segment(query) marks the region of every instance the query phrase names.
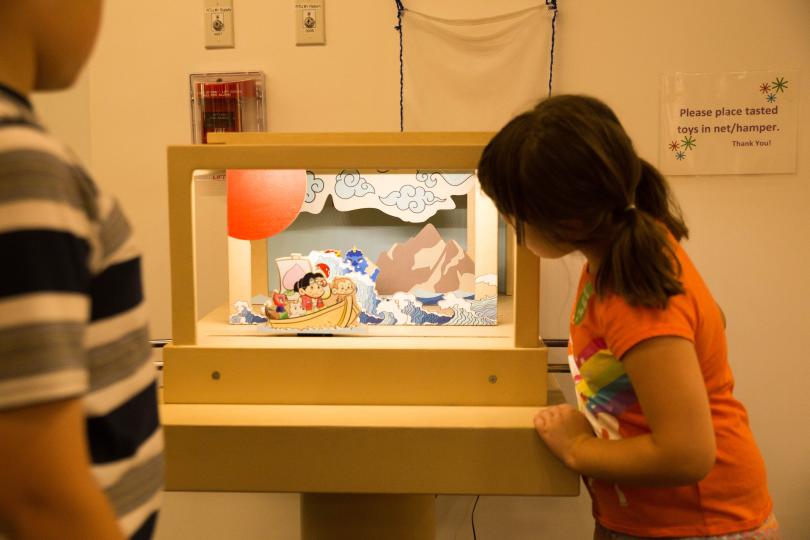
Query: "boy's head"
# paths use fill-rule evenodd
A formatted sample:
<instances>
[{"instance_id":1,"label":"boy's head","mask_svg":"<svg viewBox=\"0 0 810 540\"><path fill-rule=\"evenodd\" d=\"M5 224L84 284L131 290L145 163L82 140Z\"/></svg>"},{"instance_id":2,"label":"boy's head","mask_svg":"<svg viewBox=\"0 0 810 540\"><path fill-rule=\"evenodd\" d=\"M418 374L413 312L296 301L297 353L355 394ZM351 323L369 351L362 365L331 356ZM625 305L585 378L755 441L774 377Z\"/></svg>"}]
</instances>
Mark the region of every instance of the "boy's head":
<instances>
[{"instance_id":1,"label":"boy's head","mask_svg":"<svg viewBox=\"0 0 810 540\"><path fill-rule=\"evenodd\" d=\"M324 276L311 272L304 275L294 286L294 291L312 298L319 298L323 296L325 292L324 288L318 280Z\"/></svg>"},{"instance_id":2,"label":"boy's head","mask_svg":"<svg viewBox=\"0 0 810 540\"><path fill-rule=\"evenodd\" d=\"M0 40L0 54L8 59L12 54L16 60L12 63L2 62L0 76L8 83L19 87L21 91L63 89L72 85L90 55L97 36L101 16L102 0L0 0L4 21L4 30Z\"/></svg>"}]
</instances>

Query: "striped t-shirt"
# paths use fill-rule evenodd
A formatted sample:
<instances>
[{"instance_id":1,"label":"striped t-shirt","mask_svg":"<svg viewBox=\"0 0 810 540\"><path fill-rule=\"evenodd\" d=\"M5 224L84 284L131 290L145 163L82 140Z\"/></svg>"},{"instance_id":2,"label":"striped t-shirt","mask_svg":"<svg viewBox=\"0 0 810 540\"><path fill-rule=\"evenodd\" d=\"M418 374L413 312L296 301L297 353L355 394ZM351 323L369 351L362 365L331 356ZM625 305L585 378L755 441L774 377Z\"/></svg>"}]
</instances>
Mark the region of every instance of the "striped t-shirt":
<instances>
[{"instance_id":1,"label":"striped t-shirt","mask_svg":"<svg viewBox=\"0 0 810 540\"><path fill-rule=\"evenodd\" d=\"M86 416L86 431L95 477L108 497L126 535L137 540L152 538L163 482L163 442L157 414L156 373L151 360L141 283L139 251L134 247L129 224L115 200L100 193L72 154L40 126L27 99L0 85L0 411L69 398L82 399Z\"/></svg>"}]
</instances>

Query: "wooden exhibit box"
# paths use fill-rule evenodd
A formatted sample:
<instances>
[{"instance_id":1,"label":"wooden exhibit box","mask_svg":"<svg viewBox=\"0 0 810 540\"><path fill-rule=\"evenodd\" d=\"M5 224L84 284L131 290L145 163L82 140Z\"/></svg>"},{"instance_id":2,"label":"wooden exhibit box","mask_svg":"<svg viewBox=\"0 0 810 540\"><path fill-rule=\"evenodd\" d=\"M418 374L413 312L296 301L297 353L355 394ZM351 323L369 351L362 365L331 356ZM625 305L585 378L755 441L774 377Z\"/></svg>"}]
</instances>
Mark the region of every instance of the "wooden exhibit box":
<instances>
[{"instance_id":1,"label":"wooden exhibit box","mask_svg":"<svg viewBox=\"0 0 810 540\"><path fill-rule=\"evenodd\" d=\"M511 230L499 237L497 214L491 202L475 185L467 198L466 252L474 253L477 272L485 259L495 260L497 251L503 254L500 271L503 276L497 301L497 322L489 326L367 326L354 333L323 335L276 335L228 322L230 302L240 297L233 290L244 289L244 296L269 295L267 241L227 241L228 257L227 301L201 314L197 304L202 291L198 278L208 265L201 262L197 254L213 242L224 242L227 232L222 229L218 238L202 241L196 228L207 219L196 205L201 183L192 179L199 170L250 170L369 171L469 171L471 177L490 134L485 133L253 134L212 134L212 140L229 143L169 148L170 217L173 343L165 349L165 403L189 403L526 406L543 406L547 399L546 374L547 350L540 346L538 327L539 261L523 247L517 246ZM216 188L227 183L222 178L207 182Z\"/></svg>"},{"instance_id":2,"label":"wooden exhibit box","mask_svg":"<svg viewBox=\"0 0 810 540\"><path fill-rule=\"evenodd\" d=\"M474 173L489 133L277 134L210 134L209 144L168 148L173 342L164 349L162 412L167 452L167 490L302 492L302 538L377 538L375 517L385 522L387 538L431 538L435 520L433 493L578 495L580 478L552 455L533 430L532 418L537 408L564 400L547 373L547 353L539 338L539 262L499 220L493 204L480 192ZM255 224L231 205L231 182L253 176L277 182L255 219L275 225L288 214L294 219L310 210L305 231L282 222L283 231L269 240L230 234ZM301 314L293 311L295 296L302 306L306 280L286 280L288 262L306 262L319 277L336 297L321 304L313 292ZM353 202L343 191L349 180L362 187L361 219L340 217ZM373 262L358 257L360 244L379 246L382 237L398 239ZM385 295L383 279L416 276L419 263L431 269ZM317 252L290 254L288 247L307 238L324 242ZM410 214L424 211L429 204L454 216L423 221ZM305 182L291 213L282 192ZM375 229L379 212L393 214L400 220ZM303 328L329 315L337 328ZM338 276L354 278L351 295L339 286ZM402 195L419 195L424 203L400 204ZM401 239L396 236L400 226L414 227ZM338 237L357 245L334 247ZM391 185L408 176L407 189ZM445 193L433 194L443 181Z\"/></svg>"}]
</instances>

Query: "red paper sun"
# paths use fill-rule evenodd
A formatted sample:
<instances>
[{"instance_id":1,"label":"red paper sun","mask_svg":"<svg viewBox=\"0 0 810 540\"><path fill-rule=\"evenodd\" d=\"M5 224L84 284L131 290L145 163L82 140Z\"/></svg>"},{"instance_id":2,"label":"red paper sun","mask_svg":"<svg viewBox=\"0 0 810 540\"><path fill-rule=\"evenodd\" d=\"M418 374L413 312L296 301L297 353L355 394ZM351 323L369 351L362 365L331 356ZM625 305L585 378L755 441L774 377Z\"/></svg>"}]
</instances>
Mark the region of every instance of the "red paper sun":
<instances>
[{"instance_id":1,"label":"red paper sun","mask_svg":"<svg viewBox=\"0 0 810 540\"><path fill-rule=\"evenodd\" d=\"M306 171L302 170L227 170L227 185L228 235L234 238L249 240L257 240L272 237L287 228L297 217L305 198L307 182Z\"/></svg>"}]
</instances>

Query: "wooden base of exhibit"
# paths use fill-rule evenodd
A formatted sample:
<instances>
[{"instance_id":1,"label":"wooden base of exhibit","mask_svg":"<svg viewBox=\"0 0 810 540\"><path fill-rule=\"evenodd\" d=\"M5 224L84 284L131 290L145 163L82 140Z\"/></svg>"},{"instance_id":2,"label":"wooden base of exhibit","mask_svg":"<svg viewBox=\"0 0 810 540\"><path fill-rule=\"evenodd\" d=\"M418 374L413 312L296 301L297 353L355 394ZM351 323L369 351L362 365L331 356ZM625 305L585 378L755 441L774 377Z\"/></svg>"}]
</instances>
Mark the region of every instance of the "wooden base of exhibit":
<instances>
[{"instance_id":1,"label":"wooden base of exhibit","mask_svg":"<svg viewBox=\"0 0 810 540\"><path fill-rule=\"evenodd\" d=\"M579 477L554 456L536 434L532 419L539 407L491 406L383 406L176 404L162 403L161 414L166 444L166 489L173 491L211 491L379 494L579 495ZM565 400L553 380L549 378L548 404L557 404Z\"/></svg>"},{"instance_id":2,"label":"wooden base of exhibit","mask_svg":"<svg viewBox=\"0 0 810 540\"><path fill-rule=\"evenodd\" d=\"M381 495L351 494L302 494L300 511L301 519L301 540L308 540L429 540L434 539L436 526L435 497L431 495Z\"/></svg>"},{"instance_id":3,"label":"wooden base of exhibit","mask_svg":"<svg viewBox=\"0 0 810 540\"><path fill-rule=\"evenodd\" d=\"M435 538L434 494L468 494L550 496L578 496L580 477L555 458L535 433L532 418L538 407L480 406L388 406L173 404L162 403L161 412L166 444L166 490L171 491L263 492L301 493L302 540L379 539L427 540ZM563 403L563 395L550 378L548 404Z\"/></svg>"}]
</instances>

